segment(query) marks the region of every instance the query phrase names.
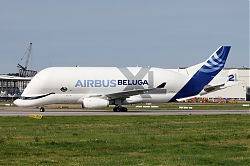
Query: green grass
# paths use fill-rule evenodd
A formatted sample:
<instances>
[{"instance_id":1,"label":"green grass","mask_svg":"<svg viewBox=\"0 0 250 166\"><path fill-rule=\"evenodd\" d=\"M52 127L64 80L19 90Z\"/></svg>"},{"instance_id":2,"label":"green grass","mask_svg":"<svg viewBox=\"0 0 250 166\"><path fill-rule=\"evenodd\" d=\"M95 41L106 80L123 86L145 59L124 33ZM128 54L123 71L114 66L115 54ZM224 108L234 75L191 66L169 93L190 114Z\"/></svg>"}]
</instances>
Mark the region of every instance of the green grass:
<instances>
[{"instance_id":1,"label":"green grass","mask_svg":"<svg viewBox=\"0 0 250 166\"><path fill-rule=\"evenodd\" d=\"M88 116L66 117L45 117L40 120L27 117L0 117L0 165L249 165L250 161L249 144L250 140L249 125L249 121L250 115L189 115L187 116Z\"/></svg>"}]
</instances>

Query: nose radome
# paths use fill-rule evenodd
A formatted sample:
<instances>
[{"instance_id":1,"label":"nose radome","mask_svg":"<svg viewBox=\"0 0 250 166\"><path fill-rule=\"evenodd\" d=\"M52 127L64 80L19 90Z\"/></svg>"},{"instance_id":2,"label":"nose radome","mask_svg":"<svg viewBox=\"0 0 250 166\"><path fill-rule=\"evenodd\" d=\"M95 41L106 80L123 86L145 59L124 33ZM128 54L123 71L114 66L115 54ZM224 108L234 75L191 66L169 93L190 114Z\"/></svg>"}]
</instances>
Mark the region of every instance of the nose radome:
<instances>
[{"instance_id":1,"label":"nose radome","mask_svg":"<svg viewBox=\"0 0 250 166\"><path fill-rule=\"evenodd\" d=\"M18 103L20 102L17 102L21 99L16 99L13 103L18 106L19 106Z\"/></svg>"}]
</instances>

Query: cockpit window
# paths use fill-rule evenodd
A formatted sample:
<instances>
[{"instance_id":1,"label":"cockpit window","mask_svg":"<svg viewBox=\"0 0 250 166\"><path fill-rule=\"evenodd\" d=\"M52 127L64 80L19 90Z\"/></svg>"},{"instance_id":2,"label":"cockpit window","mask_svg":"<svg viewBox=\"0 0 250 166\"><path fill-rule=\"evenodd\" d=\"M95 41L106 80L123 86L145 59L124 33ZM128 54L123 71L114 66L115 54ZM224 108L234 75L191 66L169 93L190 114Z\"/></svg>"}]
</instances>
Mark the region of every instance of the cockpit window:
<instances>
[{"instance_id":1,"label":"cockpit window","mask_svg":"<svg viewBox=\"0 0 250 166\"><path fill-rule=\"evenodd\" d=\"M18 99L26 100L31 98L33 97L28 97L22 96Z\"/></svg>"},{"instance_id":2,"label":"cockpit window","mask_svg":"<svg viewBox=\"0 0 250 166\"><path fill-rule=\"evenodd\" d=\"M62 92L66 92L67 91L67 87L63 87L60 89Z\"/></svg>"}]
</instances>

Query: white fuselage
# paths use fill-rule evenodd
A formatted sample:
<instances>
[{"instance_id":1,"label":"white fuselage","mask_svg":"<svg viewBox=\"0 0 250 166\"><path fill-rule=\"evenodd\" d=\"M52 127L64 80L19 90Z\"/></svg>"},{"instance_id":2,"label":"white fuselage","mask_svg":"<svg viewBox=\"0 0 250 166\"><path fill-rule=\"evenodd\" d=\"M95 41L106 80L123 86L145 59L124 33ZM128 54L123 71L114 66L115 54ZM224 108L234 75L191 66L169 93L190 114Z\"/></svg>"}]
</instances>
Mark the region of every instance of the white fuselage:
<instances>
[{"instance_id":1,"label":"white fuselage","mask_svg":"<svg viewBox=\"0 0 250 166\"><path fill-rule=\"evenodd\" d=\"M189 76L165 69L157 68L152 68L130 67L125 68L109 67L52 67L43 70L36 75L24 91L22 95L23 98L31 98L27 100L18 99L15 103L20 106L36 106L54 103L82 103L83 98L87 98L91 96L107 94L124 91L124 90L143 89L152 88L166 81L166 86L162 89L150 91L148 93L130 97L130 100L123 100L125 104L141 102L168 102L190 78ZM66 86L67 91L63 92L61 88ZM48 95L44 97L40 96Z\"/></svg>"}]
</instances>

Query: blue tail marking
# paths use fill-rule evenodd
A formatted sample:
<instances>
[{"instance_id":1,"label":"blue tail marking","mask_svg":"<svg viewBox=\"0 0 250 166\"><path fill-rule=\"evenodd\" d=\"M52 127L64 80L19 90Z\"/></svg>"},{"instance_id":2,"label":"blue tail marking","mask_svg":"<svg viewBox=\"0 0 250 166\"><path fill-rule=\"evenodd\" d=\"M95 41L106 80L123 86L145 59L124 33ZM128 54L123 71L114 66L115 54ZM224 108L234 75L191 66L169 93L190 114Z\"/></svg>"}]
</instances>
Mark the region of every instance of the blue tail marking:
<instances>
[{"instance_id":1,"label":"blue tail marking","mask_svg":"<svg viewBox=\"0 0 250 166\"><path fill-rule=\"evenodd\" d=\"M223 69L230 50L231 46L221 46L206 62L194 75L184 86L170 101L176 101L176 99L192 96L196 95L200 93L204 87L206 85Z\"/></svg>"}]
</instances>

